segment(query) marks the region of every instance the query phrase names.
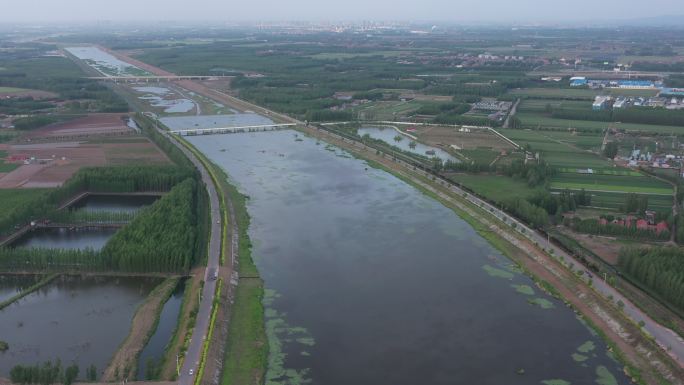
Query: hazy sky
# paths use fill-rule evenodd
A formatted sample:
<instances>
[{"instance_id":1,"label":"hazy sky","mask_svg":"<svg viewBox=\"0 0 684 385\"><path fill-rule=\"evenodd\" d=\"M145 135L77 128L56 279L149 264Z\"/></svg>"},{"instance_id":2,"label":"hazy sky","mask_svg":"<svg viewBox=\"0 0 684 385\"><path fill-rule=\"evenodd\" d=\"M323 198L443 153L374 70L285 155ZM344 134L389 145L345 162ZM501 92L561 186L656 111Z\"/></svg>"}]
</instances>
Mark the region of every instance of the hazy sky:
<instances>
[{"instance_id":1,"label":"hazy sky","mask_svg":"<svg viewBox=\"0 0 684 385\"><path fill-rule=\"evenodd\" d=\"M533 21L538 22L609 20L684 14L684 0L247 0L243 1L231 0L0 0L0 22L77 21L127 20L131 21L150 20L206 20L229 21L280 20L389 20L486 21L516 23Z\"/></svg>"}]
</instances>

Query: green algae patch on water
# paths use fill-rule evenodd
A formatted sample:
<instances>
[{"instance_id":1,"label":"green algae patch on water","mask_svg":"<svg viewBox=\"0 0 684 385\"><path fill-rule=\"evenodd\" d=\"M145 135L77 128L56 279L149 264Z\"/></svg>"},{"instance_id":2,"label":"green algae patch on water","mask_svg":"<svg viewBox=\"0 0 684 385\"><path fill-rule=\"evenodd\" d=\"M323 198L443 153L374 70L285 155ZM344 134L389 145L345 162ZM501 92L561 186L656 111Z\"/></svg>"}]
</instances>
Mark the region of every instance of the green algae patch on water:
<instances>
[{"instance_id":1,"label":"green algae patch on water","mask_svg":"<svg viewBox=\"0 0 684 385\"><path fill-rule=\"evenodd\" d=\"M610 372L605 366L598 366L596 369L596 374L597 376L596 383L600 385L618 385L617 379Z\"/></svg>"},{"instance_id":2,"label":"green algae patch on water","mask_svg":"<svg viewBox=\"0 0 684 385\"><path fill-rule=\"evenodd\" d=\"M527 300L530 304L538 306L542 308L543 309L551 309L555 307L555 305L550 301L544 298L541 298L537 297L539 298L529 299Z\"/></svg>"},{"instance_id":3,"label":"green algae patch on water","mask_svg":"<svg viewBox=\"0 0 684 385\"><path fill-rule=\"evenodd\" d=\"M526 295L533 295L535 294L534 290L531 286L522 284L512 284L511 286L516 289L517 292Z\"/></svg>"},{"instance_id":4,"label":"green algae patch on water","mask_svg":"<svg viewBox=\"0 0 684 385\"><path fill-rule=\"evenodd\" d=\"M484 265L483 268L489 275L493 277L497 277L507 279L513 279L514 275L514 274L508 271L501 269L488 265Z\"/></svg>"},{"instance_id":5,"label":"green algae patch on water","mask_svg":"<svg viewBox=\"0 0 684 385\"><path fill-rule=\"evenodd\" d=\"M571 356L575 362L582 362L586 361L589 357L588 356L577 353L573 353Z\"/></svg>"},{"instance_id":6,"label":"green algae patch on water","mask_svg":"<svg viewBox=\"0 0 684 385\"><path fill-rule=\"evenodd\" d=\"M593 341L589 340L588 340L578 347L577 350L582 353L588 353L594 350L595 349L595 345Z\"/></svg>"},{"instance_id":7,"label":"green algae patch on water","mask_svg":"<svg viewBox=\"0 0 684 385\"><path fill-rule=\"evenodd\" d=\"M309 369L298 369L286 368L285 361L288 353L285 353L284 344L294 341L310 346L315 344L314 340L306 328L300 327L291 327L286 321L283 314L272 308L268 307L265 311L265 316L266 320L265 324L269 347L268 362L265 381L266 385L297 385L311 383L312 379L308 378ZM263 302L264 306L271 306L276 298L281 296L273 290L267 289L264 292L264 297ZM301 356L307 356L311 353L305 352L301 352Z\"/></svg>"},{"instance_id":8,"label":"green algae patch on water","mask_svg":"<svg viewBox=\"0 0 684 385\"><path fill-rule=\"evenodd\" d=\"M542 384L547 385L571 385L571 383L567 381L560 379L548 379L550 380L545 380L541 381Z\"/></svg>"}]
</instances>

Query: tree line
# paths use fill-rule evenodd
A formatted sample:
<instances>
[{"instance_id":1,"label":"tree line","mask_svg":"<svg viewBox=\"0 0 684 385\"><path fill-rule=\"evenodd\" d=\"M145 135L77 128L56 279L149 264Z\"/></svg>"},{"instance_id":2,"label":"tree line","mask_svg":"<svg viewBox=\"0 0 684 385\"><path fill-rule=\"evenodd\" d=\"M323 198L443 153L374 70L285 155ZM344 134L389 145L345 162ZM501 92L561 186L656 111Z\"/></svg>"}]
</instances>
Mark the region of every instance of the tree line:
<instances>
[{"instance_id":1,"label":"tree line","mask_svg":"<svg viewBox=\"0 0 684 385\"><path fill-rule=\"evenodd\" d=\"M654 230L648 229L638 229L635 222L628 226L610 223L601 224L599 219L594 218L582 219L574 217L564 219L564 225L572 229L577 232L599 235L604 235L619 236L633 239L644 240L659 240L664 241L670 239L670 233L667 229L658 233Z\"/></svg>"},{"instance_id":2,"label":"tree line","mask_svg":"<svg viewBox=\"0 0 684 385\"><path fill-rule=\"evenodd\" d=\"M17 365L12 368L10 372L10 378L13 384L31 384L50 385L56 383L60 383L66 385L72 384L78 377L80 371L78 366L75 363L64 368L59 359L53 364L50 360L42 364L30 365ZM86 371L86 380L93 382L97 380L97 372L93 364Z\"/></svg>"},{"instance_id":3,"label":"tree line","mask_svg":"<svg viewBox=\"0 0 684 385\"><path fill-rule=\"evenodd\" d=\"M122 193L146 191L155 191L162 192L170 190L172 186L193 175L191 171L174 166L118 166L114 167L83 168L78 172L61 187L39 196L31 200L25 201L15 206L0 219L0 234L6 234L14 230L14 226L28 223L32 220L48 217L55 214L60 204L80 193L88 191L93 192Z\"/></svg>"},{"instance_id":4,"label":"tree line","mask_svg":"<svg viewBox=\"0 0 684 385\"><path fill-rule=\"evenodd\" d=\"M622 248L619 257L619 266L624 272L680 309L684 309L684 251L676 247L657 247L655 248Z\"/></svg>"},{"instance_id":5,"label":"tree line","mask_svg":"<svg viewBox=\"0 0 684 385\"><path fill-rule=\"evenodd\" d=\"M89 248L80 250L76 249L12 248L0 248L0 268L7 270L80 271L165 272L184 273L188 271L196 259L203 255L205 239L200 236L204 227L199 222L204 216L198 215L197 208L205 203L198 202L204 195L199 193L197 184L193 179L189 178L176 186L168 193L151 205L141 210L134 219L115 234L99 252Z\"/></svg>"}]
</instances>

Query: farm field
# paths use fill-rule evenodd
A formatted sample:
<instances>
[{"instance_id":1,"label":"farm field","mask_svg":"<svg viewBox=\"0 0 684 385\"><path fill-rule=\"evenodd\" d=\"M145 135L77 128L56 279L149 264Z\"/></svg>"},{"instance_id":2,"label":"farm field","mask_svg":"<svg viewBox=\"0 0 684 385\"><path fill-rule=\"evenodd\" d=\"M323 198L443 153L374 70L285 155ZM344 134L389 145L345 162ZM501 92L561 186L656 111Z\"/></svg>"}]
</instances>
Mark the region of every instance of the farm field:
<instances>
[{"instance_id":1,"label":"farm field","mask_svg":"<svg viewBox=\"0 0 684 385\"><path fill-rule=\"evenodd\" d=\"M59 186L81 168L95 166L137 164L166 164L169 160L157 147L145 137L135 133L126 123L127 116L118 114L96 114L34 130L16 139L15 143L3 146L8 155L20 159L36 159L30 164L22 164L20 160L11 165L17 167L0 177L0 188L42 188Z\"/></svg>"},{"instance_id":2,"label":"farm field","mask_svg":"<svg viewBox=\"0 0 684 385\"><path fill-rule=\"evenodd\" d=\"M625 193L590 191L592 198L591 206L614 210L619 210L625 203ZM672 196L662 195L656 195L644 194L648 196L648 205L649 209L662 212L670 212L672 208Z\"/></svg>"},{"instance_id":3,"label":"farm field","mask_svg":"<svg viewBox=\"0 0 684 385\"><path fill-rule=\"evenodd\" d=\"M532 113L520 113L516 115L520 120L523 127L532 128L540 127L545 128L566 129L591 130L596 132L600 132L610 127L617 129L623 129L627 131L634 131L658 133L675 133L680 135L684 135L684 127L629 123L616 123L597 121L575 120L558 119L539 115Z\"/></svg>"},{"instance_id":4,"label":"farm field","mask_svg":"<svg viewBox=\"0 0 684 385\"><path fill-rule=\"evenodd\" d=\"M442 126L417 126L411 134L416 136L420 141L434 146L455 145L460 148L469 150L481 148L488 148L496 151L509 150L513 149L512 145L493 133L485 130L473 130L469 132L459 132L458 128Z\"/></svg>"},{"instance_id":5,"label":"farm field","mask_svg":"<svg viewBox=\"0 0 684 385\"><path fill-rule=\"evenodd\" d=\"M423 102L415 100L409 101L379 101L367 103L352 109L353 113L357 115L360 120L392 120L410 114L429 102Z\"/></svg>"},{"instance_id":6,"label":"farm field","mask_svg":"<svg viewBox=\"0 0 684 385\"><path fill-rule=\"evenodd\" d=\"M670 185L632 170L624 168L614 167L610 161L595 154L581 149L599 150L602 139L600 135L575 134L563 131L547 131L500 129L499 132L521 145L530 145L533 151L540 151L544 160L557 168L559 173L553 177L549 186L552 191L573 190L578 191L584 189L592 194L592 206L616 210L625 202L625 193L634 193L649 195L649 205L650 209L665 211L671 208L672 202L672 189ZM585 170L591 168L592 174L578 173L579 169Z\"/></svg>"},{"instance_id":7,"label":"farm field","mask_svg":"<svg viewBox=\"0 0 684 385\"><path fill-rule=\"evenodd\" d=\"M469 159L477 163L482 164L489 164L495 160L500 154L500 152L495 151L490 148L477 148L473 149L466 149L457 151Z\"/></svg>"},{"instance_id":8,"label":"farm field","mask_svg":"<svg viewBox=\"0 0 684 385\"><path fill-rule=\"evenodd\" d=\"M558 190L568 189L573 190L603 191L608 192L632 193L655 194L671 196L673 188L669 185L656 179L645 176L600 175L569 173L560 173L552 178L551 188Z\"/></svg>"},{"instance_id":9,"label":"farm field","mask_svg":"<svg viewBox=\"0 0 684 385\"><path fill-rule=\"evenodd\" d=\"M0 94L16 93L25 91L29 91L28 90L20 88L10 87L4 87L0 86Z\"/></svg>"},{"instance_id":10,"label":"farm field","mask_svg":"<svg viewBox=\"0 0 684 385\"><path fill-rule=\"evenodd\" d=\"M496 202L503 202L515 197L527 198L531 196L542 188L532 188L528 186L526 182L501 175L478 175L454 173L455 174L448 174L449 178L464 185L478 194Z\"/></svg>"},{"instance_id":11,"label":"farm field","mask_svg":"<svg viewBox=\"0 0 684 385\"><path fill-rule=\"evenodd\" d=\"M509 129L498 129L500 133L522 146L529 145L533 152L540 152L543 160L553 166L560 167L583 168L605 168L612 167L611 163L607 160L593 153L572 147L571 145L554 141L547 136L545 131L540 131Z\"/></svg>"},{"instance_id":12,"label":"farm field","mask_svg":"<svg viewBox=\"0 0 684 385\"><path fill-rule=\"evenodd\" d=\"M593 100L595 96L600 94L601 92L597 90L586 89L576 88L578 89L566 88L525 88L523 89L514 89L508 92L510 94L519 97L539 98L556 99L580 99Z\"/></svg>"},{"instance_id":13,"label":"farm field","mask_svg":"<svg viewBox=\"0 0 684 385\"><path fill-rule=\"evenodd\" d=\"M559 99L523 99L516 110L521 113L530 112L545 112L548 106L555 108L588 109L592 107L592 101L563 100Z\"/></svg>"}]
</instances>

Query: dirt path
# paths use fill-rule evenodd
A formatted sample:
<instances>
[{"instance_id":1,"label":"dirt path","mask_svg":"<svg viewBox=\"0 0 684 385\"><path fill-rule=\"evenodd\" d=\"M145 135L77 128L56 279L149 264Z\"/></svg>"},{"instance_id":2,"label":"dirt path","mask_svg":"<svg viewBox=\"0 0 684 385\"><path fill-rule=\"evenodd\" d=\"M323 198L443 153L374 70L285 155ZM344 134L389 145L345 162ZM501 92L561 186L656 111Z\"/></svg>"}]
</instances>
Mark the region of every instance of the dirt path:
<instances>
[{"instance_id":1,"label":"dirt path","mask_svg":"<svg viewBox=\"0 0 684 385\"><path fill-rule=\"evenodd\" d=\"M143 303L138 308L131 324L131 331L126 339L121 345L109 364L101 378L101 382L111 382L129 378L134 379L137 368L137 359L140 352L144 347L152 333L163 305L178 283L179 278L167 278L153 290Z\"/></svg>"}]
</instances>

